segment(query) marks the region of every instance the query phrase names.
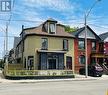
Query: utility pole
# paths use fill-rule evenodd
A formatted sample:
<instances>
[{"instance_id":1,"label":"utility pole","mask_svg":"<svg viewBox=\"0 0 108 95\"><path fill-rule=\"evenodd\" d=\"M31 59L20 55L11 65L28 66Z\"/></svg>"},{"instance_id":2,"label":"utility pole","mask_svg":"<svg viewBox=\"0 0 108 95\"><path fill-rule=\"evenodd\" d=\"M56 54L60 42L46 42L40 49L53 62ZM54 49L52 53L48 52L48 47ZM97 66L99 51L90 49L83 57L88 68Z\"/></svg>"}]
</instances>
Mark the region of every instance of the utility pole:
<instances>
[{"instance_id":1,"label":"utility pole","mask_svg":"<svg viewBox=\"0 0 108 95\"><path fill-rule=\"evenodd\" d=\"M87 51L88 53L87 46L87 18L89 15L91 11L98 2L102 0L96 0L87 12L85 12L85 17L84 15L85 23L84 22L85 30L85 76L87 79L88 75L88 56L86 55L88 55Z\"/></svg>"},{"instance_id":2,"label":"utility pole","mask_svg":"<svg viewBox=\"0 0 108 95\"><path fill-rule=\"evenodd\" d=\"M88 73L88 58L87 53L88 55L87 51L88 53L87 48L87 31L86 18L86 13L85 16L85 76L87 79Z\"/></svg>"},{"instance_id":3,"label":"utility pole","mask_svg":"<svg viewBox=\"0 0 108 95\"><path fill-rule=\"evenodd\" d=\"M4 39L4 54L3 54L5 57L5 36Z\"/></svg>"},{"instance_id":4,"label":"utility pole","mask_svg":"<svg viewBox=\"0 0 108 95\"><path fill-rule=\"evenodd\" d=\"M6 47L6 63L8 63L8 23L6 23L6 38L5 42L7 43L5 43Z\"/></svg>"}]
</instances>

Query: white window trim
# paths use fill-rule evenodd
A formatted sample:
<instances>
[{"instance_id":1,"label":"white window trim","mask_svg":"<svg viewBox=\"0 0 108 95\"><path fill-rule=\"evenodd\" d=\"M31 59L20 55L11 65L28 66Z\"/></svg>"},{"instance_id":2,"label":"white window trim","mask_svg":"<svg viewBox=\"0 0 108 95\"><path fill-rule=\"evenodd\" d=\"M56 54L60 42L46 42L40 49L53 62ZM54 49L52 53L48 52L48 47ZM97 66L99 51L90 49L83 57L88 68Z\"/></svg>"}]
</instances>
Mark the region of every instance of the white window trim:
<instances>
[{"instance_id":1,"label":"white window trim","mask_svg":"<svg viewBox=\"0 0 108 95\"><path fill-rule=\"evenodd\" d=\"M57 24L56 23L52 23L48 22L48 32L50 35L50 29L49 31L50 27L50 24L54 24L55 26L55 31L51 33L57 34L56 33L56 26Z\"/></svg>"}]
</instances>

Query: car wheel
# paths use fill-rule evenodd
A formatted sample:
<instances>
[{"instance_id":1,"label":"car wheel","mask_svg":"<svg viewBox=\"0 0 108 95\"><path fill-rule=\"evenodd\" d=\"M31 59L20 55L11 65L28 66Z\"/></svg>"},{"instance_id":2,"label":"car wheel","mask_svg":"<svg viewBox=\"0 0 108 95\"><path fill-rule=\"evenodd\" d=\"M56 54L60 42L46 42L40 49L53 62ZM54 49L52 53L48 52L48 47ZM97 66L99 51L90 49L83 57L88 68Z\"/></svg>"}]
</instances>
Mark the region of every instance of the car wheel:
<instances>
[{"instance_id":1,"label":"car wheel","mask_svg":"<svg viewBox=\"0 0 108 95\"><path fill-rule=\"evenodd\" d=\"M79 74L84 75L85 74L85 70L81 68L79 71Z\"/></svg>"}]
</instances>

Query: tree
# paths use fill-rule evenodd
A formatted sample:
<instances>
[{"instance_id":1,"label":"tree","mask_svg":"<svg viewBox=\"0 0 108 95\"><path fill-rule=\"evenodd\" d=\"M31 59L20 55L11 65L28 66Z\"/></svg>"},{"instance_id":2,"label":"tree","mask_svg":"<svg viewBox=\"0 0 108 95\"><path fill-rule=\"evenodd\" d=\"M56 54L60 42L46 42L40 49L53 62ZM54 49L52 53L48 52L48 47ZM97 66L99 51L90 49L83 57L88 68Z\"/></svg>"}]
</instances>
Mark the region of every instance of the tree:
<instances>
[{"instance_id":1,"label":"tree","mask_svg":"<svg viewBox=\"0 0 108 95\"><path fill-rule=\"evenodd\" d=\"M74 32L79 28L77 27L72 28L68 25L64 25L65 31L68 32Z\"/></svg>"}]
</instances>

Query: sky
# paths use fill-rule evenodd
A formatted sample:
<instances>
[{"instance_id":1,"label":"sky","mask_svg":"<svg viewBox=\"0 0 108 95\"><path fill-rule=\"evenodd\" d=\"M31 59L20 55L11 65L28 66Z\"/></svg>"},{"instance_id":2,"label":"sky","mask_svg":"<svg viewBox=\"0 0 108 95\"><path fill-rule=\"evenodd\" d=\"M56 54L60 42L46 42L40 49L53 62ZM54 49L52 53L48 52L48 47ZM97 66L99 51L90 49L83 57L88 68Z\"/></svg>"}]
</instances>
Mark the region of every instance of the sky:
<instances>
[{"instance_id":1,"label":"sky","mask_svg":"<svg viewBox=\"0 0 108 95\"><path fill-rule=\"evenodd\" d=\"M1 12L0 10L0 58L2 58L4 54L4 40L5 36L6 24L10 18L11 18L10 22L8 26L8 49L9 51L12 47L13 48L14 37L19 35L20 34L22 29L22 25L24 25L24 28L37 26L45 21L49 18L52 18L58 21L58 23L62 24L69 25L72 27L83 27L84 25L84 14L87 13L92 6L96 1L97 0L11 0L11 8L12 8L10 12ZM96 4L91 11L87 18L87 23L98 35L102 33L108 32L108 4L108 0L102 0L96 3ZM0 1L4 1L2 0L0 0Z\"/></svg>"}]
</instances>

